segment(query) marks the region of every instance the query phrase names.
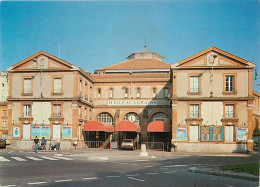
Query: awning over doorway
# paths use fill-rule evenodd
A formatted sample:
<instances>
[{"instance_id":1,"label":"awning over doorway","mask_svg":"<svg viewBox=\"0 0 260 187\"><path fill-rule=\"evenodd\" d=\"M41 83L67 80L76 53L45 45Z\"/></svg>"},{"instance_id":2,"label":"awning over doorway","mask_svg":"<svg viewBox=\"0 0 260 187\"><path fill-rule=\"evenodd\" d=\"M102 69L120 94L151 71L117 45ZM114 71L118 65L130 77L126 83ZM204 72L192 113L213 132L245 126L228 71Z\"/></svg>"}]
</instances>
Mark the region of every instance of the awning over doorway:
<instances>
[{"instance_id":1,"label":"awning over doorway","mask_svg":"<svg viewBox=\"0 0 260 187\"><path fill-rule=\"evenodd\" d=\"M169 125L163 121L154 121L150 123L149 123L147 127L147 132L169 132Z\"/></svg>"},{"instance_id":2,"label":"awning over doorway","mask_svg":"<svg viewBox=\"0 0 260 187\"><path fill-rule=\"evenodd\" d=\"M141 132L141 129L139 125L135 123L128 121L124 121L117 123L115 127L115 131L131 132Z\"/></svg>"},{"instance_id":3,"label":"awning over doorway","mask_svg":"<svg viewBox=\"0 0 260 187\"><path fill-rule=\"evenodd\" d=\"M83 131L100 131L109 132L113 132L114 129L112 124L99 122L100 121L89 121L85 123L83 129Z\"/></svg>"}]
</instances>

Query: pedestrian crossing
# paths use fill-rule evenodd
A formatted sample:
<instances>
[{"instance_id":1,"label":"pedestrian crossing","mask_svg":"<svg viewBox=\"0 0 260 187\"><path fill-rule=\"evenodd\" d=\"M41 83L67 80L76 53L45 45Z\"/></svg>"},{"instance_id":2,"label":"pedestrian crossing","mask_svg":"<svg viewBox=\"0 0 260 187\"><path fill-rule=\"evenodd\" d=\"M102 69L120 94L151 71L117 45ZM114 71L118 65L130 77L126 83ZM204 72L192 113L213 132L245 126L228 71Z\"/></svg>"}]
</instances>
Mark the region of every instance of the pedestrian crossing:
<instances>
[{"instance_id":1,"label":"pedestrian crossing","mask_svg":"<svg viewBox=\"0 0 260 187\"><path fill-rule=\"evenodd\" d=\"M20 162L33 161L38 161L47 160L51 161L66 160L71 161L69 160L73 160L75 159L65 157L51 156L53 157L45 156L38 156L40 157L33 156L17 157L12 157L8 158L2 157L0 155L0 162L18 161Z\"/></svg>"}]
</instances>

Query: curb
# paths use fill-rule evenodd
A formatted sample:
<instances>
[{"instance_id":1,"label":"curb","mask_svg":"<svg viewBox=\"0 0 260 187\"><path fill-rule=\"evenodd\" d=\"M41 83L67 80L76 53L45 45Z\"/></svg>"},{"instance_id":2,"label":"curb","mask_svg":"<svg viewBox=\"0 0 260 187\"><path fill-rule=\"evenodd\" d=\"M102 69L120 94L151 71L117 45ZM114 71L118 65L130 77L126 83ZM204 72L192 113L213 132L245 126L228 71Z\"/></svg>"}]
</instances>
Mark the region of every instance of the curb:
<instances>
[{"instance_id":1,"label":"curb","mask_svg":"<svg viewBox=\"0 0 260 187\"><path fill-rule=\"evenodd\" d=\"M188 171L191 172L204 174L211 175L221 176L226 177L242 179L246 180L255 181L259 181L259 177L249 174L242 174L230 172L218 171L216 171L208 169L203 169L199 168L201 169L194 167L190 168L189 167Z\"/></svg>"}]
</instances>

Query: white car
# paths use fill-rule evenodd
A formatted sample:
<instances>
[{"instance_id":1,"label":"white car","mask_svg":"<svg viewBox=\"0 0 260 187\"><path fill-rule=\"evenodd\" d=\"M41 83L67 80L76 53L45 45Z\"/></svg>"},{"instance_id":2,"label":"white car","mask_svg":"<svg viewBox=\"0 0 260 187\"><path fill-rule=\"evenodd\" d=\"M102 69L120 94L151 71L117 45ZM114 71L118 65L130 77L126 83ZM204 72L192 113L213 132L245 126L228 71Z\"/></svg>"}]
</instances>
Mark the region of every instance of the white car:
<instances>
[{"instance_id":1,"label":"white car","mask_svg":"<svg viewBox=\"0 0 260 187\"><path fill-rule=\"evenodd\" d=\"M124 139L122 142L120 147L122 148L120 149L130 149L134 150L134 143L132 139Z\"/></svg>"}]
</instances>

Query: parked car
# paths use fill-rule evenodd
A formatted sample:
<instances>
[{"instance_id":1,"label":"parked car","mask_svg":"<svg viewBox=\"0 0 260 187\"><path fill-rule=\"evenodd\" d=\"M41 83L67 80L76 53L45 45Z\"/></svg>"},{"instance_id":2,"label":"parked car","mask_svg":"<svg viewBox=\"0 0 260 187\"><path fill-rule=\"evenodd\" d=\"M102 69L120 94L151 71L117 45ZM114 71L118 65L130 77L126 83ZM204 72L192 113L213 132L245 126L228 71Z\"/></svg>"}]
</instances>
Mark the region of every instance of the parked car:
<instances>
[{"instance_id":1,"label":"parked car","mask_svg":"<svg viewBox=\"0 0 260 187\"><path fill-rule=\"evenodd\" d=\"M0 148L6 148L6 140L2 138L0 138Z\"/></svg>"},{"instance_id":2,"label":"parked car","mask_svg":"<svg viewBox=\"0 0 260 187\"><path fill-rule=\"evenodd\" d=\"M124 139L121 144L120 148L123 149L130 149L134 150L134 143L132 139Z\"/></svg>"}]
</instances>

